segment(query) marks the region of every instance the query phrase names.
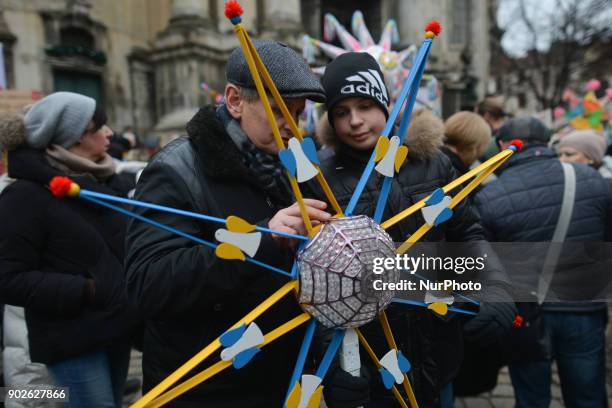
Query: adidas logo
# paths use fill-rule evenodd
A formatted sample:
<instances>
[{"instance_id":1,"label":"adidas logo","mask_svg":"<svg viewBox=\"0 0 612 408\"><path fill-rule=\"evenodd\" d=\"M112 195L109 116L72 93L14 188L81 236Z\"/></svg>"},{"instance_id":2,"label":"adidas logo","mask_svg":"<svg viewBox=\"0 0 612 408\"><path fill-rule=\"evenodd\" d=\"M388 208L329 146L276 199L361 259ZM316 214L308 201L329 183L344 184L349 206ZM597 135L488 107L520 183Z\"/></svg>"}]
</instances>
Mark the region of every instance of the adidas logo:
<instances>
[{"instance_id":1,"label":"adidas logo","mask_svg":"<svg viewBox=\"0 0 612 408\"><path fill-rule=\"evenodd\" d=\"M376 70L370 69L366 71L361 71L356 74L345 78L345 81L350 82L342 87L340 91L341 94L364 94L376 98L381 103L387 105L389 100L384 83L379 73Z\"/></svg>"}]
</instances>

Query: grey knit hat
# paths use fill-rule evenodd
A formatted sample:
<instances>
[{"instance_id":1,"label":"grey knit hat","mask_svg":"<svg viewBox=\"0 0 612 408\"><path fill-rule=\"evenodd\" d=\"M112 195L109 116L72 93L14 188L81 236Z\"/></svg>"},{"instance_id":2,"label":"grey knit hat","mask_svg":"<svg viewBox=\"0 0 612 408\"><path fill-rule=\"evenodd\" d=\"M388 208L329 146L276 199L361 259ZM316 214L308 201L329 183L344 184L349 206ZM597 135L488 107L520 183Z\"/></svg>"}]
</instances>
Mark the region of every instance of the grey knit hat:
<instances>
[{"instance_id":1,"label":"grey knit hat","mask_svg":"<svg viewBox=\"0 0 612 408\"><path fill-rule=\"evenodd\" d=\"M253 44L267 69L278 90L283 97L294 98L304 97L317 102L325 102L325 93L317 77L312 71L303 57L285 44L270 40L254 40ZM239 86L252 89L256 88L242 49L238 47L230 55L226 68L226 75L227 81Z\"/></svg>"},{"instance_id":2,"label":"grey knit hat","mask_svg":"<svg viewBox=\"0 0 612 408\"><path fill-rule=\"evenodd\" d=\"M571 132L562 138L558 146L560 148L564 146L571 147L583 153L587 159L592 160L596 163L602 163L606 148L606 143L603 136L591 130L576 130Z\"/></svg>"},{"instance_id":3,"label":"grey knit hat","mask_svg":"<svg viewBox=\"0 0 612 408\"><path fill-rule=\"evenodd\" d=\"M43 98L32 106L25 116L25 122L27 133L26 137L28 145L38 149L42 149L54 144L69 148L78 142L92 119L96 105L96 100L80 94L69 92L57 92Z\"/></svg>"}]
</instances>

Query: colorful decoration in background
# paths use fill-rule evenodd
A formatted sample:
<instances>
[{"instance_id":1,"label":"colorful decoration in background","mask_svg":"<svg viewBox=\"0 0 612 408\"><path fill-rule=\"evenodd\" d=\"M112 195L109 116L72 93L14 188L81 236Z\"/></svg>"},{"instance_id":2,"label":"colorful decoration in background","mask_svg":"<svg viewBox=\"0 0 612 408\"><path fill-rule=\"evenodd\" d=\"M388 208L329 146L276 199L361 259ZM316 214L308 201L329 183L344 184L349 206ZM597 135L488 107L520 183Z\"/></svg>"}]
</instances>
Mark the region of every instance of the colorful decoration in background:
<instances>
[{"instance_id":1,"label":"colorful decoration in background","mask_svg":"<svg viewBox=\"0 0 612 408\"><path fill-rule=\"evenodd\" d=\"M397 25L394 20L389 20L383 30L379 42L375 43L366 25L361 11L355 11L352 18L352 29L354 36L350 34L347 30L333 15L328 13L324 17L324 42L306 35L303 38L303 54L309 63L313 63L315 59L315 52L317 48L332 59L346 52L355 51L369 53L377 60L384 74L385 82L393 100L397 99L401 90L402 86L408 75L417 51L416 45L411 45L399 52L391 49L392 45L400 40ZM440 90L436 78L430 74L422 77L426 83L425 87L419 90L418 103L440 115L441 111L440 98ZM337 47L329 43L337 37L344 48ZM320 73L324 72L324 67L314 69Z\"/></svg>"},{"instance_id":2,"label":"colorful decoration in background","mask_svg":"<svg viewBox=\"0 0 612 408\"><path fill-rule=\"evenodd\" d=\"M606 106L612 103L612 88L607 88L603 97L598 99L595 93L601 88L601 82L595 79L591 79L585 83L586 94L580 98L572 89L566 89L562 96L562 101L567 106L558 106L553 109L553 117L555 122L564 124L566 123L573 128L582 130L587 129L591 129L600 132L608 131L612 115L606 110Z\"/></svg>"},{"instance_id":3,"label":"colorful decoration in background","mask_svg":"<svg viewBox=\"0 0 612 408\"><path fill-rule=\"evenodd\" d=\"M216 104L221 104L223 101L223 94L220 93L212 88L211 86L204 82L203 81L200 85L200 89L209 96L211 97L212 101Z\"/></svg>"},{"instance_id":4,"label":"colorful decoration in background","mask_svg":"<svg viewBox=\"0 0 612 408\"><path fill-rule=\"evenodd\" d=\"M321 384L347 333L353 328L365 350L378 368L385 384L392 392L402 407L409 407L395 385L403 385L411 407L416 408L418 404L407 376L411 364L399 351L384 310L392 302L421 307L442 315L451 312L474 315L473 311L452 307L436 298L425 298L422 302L396 298L393 291L372 291L373 259L377 256L392 256L404 253L433 226L424 223L397 251L385 230L434 201L444 198L446 194L473 179L445 204L446 209L452 209L522 146L515 141L510 147L441 189L386 221L379 223L389 192L391 177L385 178L374 218L351 214L375 165L375 151L370 159L345 212L341 210L318 166L310 161L317 171L316 177L336 214L333 220L321 227L314 228L306 211L298 183L292 171L287 172L295 198L300 206L302 219L308 230L308 237L293 235L257 226L235 216L224 219L140 201L127 199L82 189L67 177L55 177L50 184L51 192L58 197L77 197L108 208L196 242L215 251L227 244L230 252L240 253L239 259L288 277L289 281L145 395L131 407L160 407L231 366L238 369L247 364L262 348L302 324L308 324L289 386L285 406L291 408L319 407L322 391ZM304 140L267 70L241 24L242 7L234 0L226 3L226 15L234 25L275 138L282 152L287 150L276 127L264 83L280 109L296 140L304 149ZM416 98L426 59L433 40L440 32L439 24L428 24L425 38L418 52L413 69L403 86L381 137L388 139L390 131L402 110L398 139L403 140ZM111 202L143 207L173 214L223 224L228 228L216 230L219 245L170 227L115 205ZM259 239L254 243L253 231L294 238L302 242L291 273L253 259ZM253 321L290 293L295 295L305 311L265 335ZM314 375L302 374L317 322L336 331ZM380 321L390 350L379 360L358 327L377 317ZM221 360L190 378L174 385L220 348ZM384 273L383 280L394 283L399 279L399 270L391 268ZM479 306L476 301L458 293L465 300Z\"/></svg>"},{"instance_id":5,"label":"colorful decoration in background","mask_svg":"<svg viewBox=\"0 0 612 408\"><path fill-rule=\"evenodd\" d=\"M311 101L307 99L304 111L300 115L299 119L300 127L304 136L313 137L313 139L315 135L316 125L322 114L324 110L324 104Z\"/></svg>"}]
</instances>

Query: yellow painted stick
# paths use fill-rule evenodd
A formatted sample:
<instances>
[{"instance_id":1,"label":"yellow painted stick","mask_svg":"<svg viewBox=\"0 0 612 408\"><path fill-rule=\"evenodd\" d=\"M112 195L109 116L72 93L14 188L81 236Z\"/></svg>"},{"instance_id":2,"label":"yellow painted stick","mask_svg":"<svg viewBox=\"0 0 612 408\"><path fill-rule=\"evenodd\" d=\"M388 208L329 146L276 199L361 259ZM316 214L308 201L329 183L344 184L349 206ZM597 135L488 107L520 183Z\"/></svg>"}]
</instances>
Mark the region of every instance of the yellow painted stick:
<instances>
[{"instance_id":1,"label":"yellow painted stick","mask_svg":"<svg viewBox=\"0 0 612 408\"><path fill-rule=\"evenodd\" d=\"M275 141L279 149L285 148L285 146L277 126L275 126L276 122L266 91L256 66L255 61L250 49L248 37L241 24L236 24L234 27L239 41L242 47L244 56L254 81L258 93L264 107L267 118L274 136Z\"/></svg>"},{"instance_id":2,"label":"yellow painted stick","mask_svg":"<svg viewBox=\"0 0 612 408\"><path fill-rule=\"evenodd\" d=\"M219 361L212 366L195 375L159 397L146 406L146 408L157 408L176 398L206 380L212 377L232 365L232 361ZM265 346L309 320L312 317L307 313L303 313L275 329L264 336L264 342L258 347L261 348Z\"/></svg>"},{"instance_id":3,"label":"yellow painted stick","mask_svg":"<svg viewBox=\"0 0 612 408\"><path fill-rule=\"evenodd\" d=\"M466 173L452 182L443 187L444 192L447 193L478 174L489 167L501 161L504 161L513 154L513 150L507 149L494 156L490 159ZM428 196L410 207L404 210L380 224L381 228L386 230L425 206L425 202L430 198Z\"/></svg>"},{"instance_id":4,"label":"yellow painted stick","mask_svg":"<svg viewBox=\"0 0 612 408\"><path fill-rule=\"evenodd\" d=\"M145 406L145 408L153 408L159 407L169 402L195 386L221 372L232 365L232 361L218 361L218 362L201 372L163 394Z\"/></svg>"},{"instance_id":5,"label":"yellow painted stick","mask_svg":"<svg viewBox=\"0 0 612 408\"><path fill-rule=\"evenodd\" d=\"M396 343L389 323L385 311L383 311L379 316L385 337L390 348L393 349L399 350ZM409 399L410 404L414 408L418 408L418 403L415 396L407 375L408 374L404 373L404 382L402 383L405 391Z\"/></svg>"},{"instance_id":6,"label":"yellow painted stick","mask_svg":"<svg viewBox=\"0 0 612 408\"><path fill-rule=\"evenodd\" d=\"M219 348L222 347L218 338L211 343L175 371L146 394L139 400L132 405L131 408L141 408L156 398ZM298 281L290 281L274 293L249 313L242 319L233 325L230 329L236 328L241 325L250 323L290 292L297 289Z\"/></svg>"},{"instance_id":7,"label":"yellow painted stick","mask_svg":"<svg viewBox=\"0 0 612 408\"><path fill-rule=\"evenodd\" d=\"M514 151L510 149L506 149L490 159L466 173L452 182L447 185L448 191L450 191L481 172L489 167L499 163L501 161L502 163L506 161L514 152ZM447 192L447 190L444 191Z\"/></svg>"},{"instance_id":8,"label":"yellow painted stick","mask_svg":"<svg viewBox=\"0 0 612 408\"><path fill-rule=\"evenodd\" d=\"M278 148L281 150L285 148L279 129L276 125L276 121L265 89L255 63L249 44L250 41L248 35L241 24L236 24L234 28L242 49L250 71L256 86L257 91L263 104L267 119L271 128ZM294 194L299 206L301 215L305 226L310 236L312 233L312 224L307 212L298 184L294 177L288 171L287 174Z\"/></svg>"},{"instance_id":9,"label":"yellow painted stick","mask_svg":"<svg viewBox=\"0 0 612 408\"><path fill-rule=\"evenodd\" d=\"M271 77L268 71L256 50L247 33L247 39L249 46L250 52L253 56L257 68L267 86L282 114L285 120L289 126L293 134L300 142L304 139L294 119L286 106L282 97Z\"/></svg>"},{"instance_id":10,"label":"yellow painted stick","mask_svg":"<svg viewBox=\"0 0 612 408\"><path fill-rule=\"evenodd\" d=\"M344 217L344 214L337 200L330 187L321 170L319 166L315 164L312 164L317 168L318 172L316 178L319 183L336 214L335 215L339 217Z\"/></svg>"},{"instance_id":11,"label":"yellow painted stick","mask_svg":"<svg viewBox=\"0 0 612 408\"><path fill-rule=\"evenodd\" d=\"M379 369L382 365L371 347L359 329L355 329L355 330L362 345L366 350L372 360ZM408 408L408 406L394 384L391 389L394 395L400 404L404 408Z\"/></svg>"},{"instance_id":12,"label":"yellow painted stick","mask_svg":"<svg viewBox=\"0 0 612 408\"><path fill-rule=\"evenodd\" d=\"M288 123L293 134L300 142L304 139L294 119L288 110L284 101L265 66L249 37L247 35L247 39L251 53L253 56L257 67L268 87L277 105L280 109L286 122ZM343 216L343 212L329 185L321 171L319 166L313 163L313 164L318 170L316 177L332 207L338 216Z\"/></svg>"},{"instance_id":13,"label":"yellow painted stick","mask_svg":"<svg viewBox=\"0 0 612 408\"><path fill-rule=\"evenodd\" d=\"M412 245L416 242L427 232L431 229L431 226L425 223L403 243L397 248L396 252L401 255L408 251Z\"/></svg>"},{"instance_id":14,"label":"yellow painted stick","mask_svg":"<svg viewBox=\"0 0 612 408\"><path fill-rule=\"evenodd\" d=\"M508 156L503 160L501 160L482 173L453 197L448 207L452 209L477 187L483 181L499 167L502 165L509 156ZM400 255L404 254L416 242L427 232L432 228L429 224L424 224L402 244L398 248L396 252Z\"/></svg>"}]
</instances>

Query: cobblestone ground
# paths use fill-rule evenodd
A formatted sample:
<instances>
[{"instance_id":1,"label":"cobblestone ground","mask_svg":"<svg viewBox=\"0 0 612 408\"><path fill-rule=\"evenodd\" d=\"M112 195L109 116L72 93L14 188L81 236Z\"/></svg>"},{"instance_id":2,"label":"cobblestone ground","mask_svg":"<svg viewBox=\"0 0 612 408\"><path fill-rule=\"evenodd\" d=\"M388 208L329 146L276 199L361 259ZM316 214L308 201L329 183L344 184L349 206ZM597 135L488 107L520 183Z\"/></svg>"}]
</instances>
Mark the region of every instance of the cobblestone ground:
<instances>
[{"instance_id":1,"label":"cobblestone ground","mask_svg":"<svg viewBox=\"0 0 612 408\"><path fill-rule=\"evenodd\" d=\"M500 372L497 386L491 392L483 393L476 397L462 398L456 400L455 405L456 408L514 408L514 392L511 383L508 368L504 367ZM561 399L561 392L559 384L559 378L554 367L553 381L551 393L553 398L550 408L558 408L564 406Z\"/></svg>"},{"instance_id":2,"label":"cobblestone ground","mask_svg":"<svg viewBox=\"0 0 612 408\"><path fill-rule=\"evenodd\" d=\"M500 371L497 387L490 392L474 397L457 399L455 403L455 408L514 408L514 394L507 367ZM608 324L606 344L607 353L606 368L607 373L606 377L608 389L608 406L612 407L612 365L612 327ZM556 367L553 367L553 377L551 394L553 399L550 408L557 408L564 407L562 400L559 378L556 372ZM141 354L135 350L132 353L128 377L133 377L142 378L141 365ZM132 402L136 401L140 397L140 393L127 396L124 400L124 406L128 406Z\"/></svg>"}]
</instances>

